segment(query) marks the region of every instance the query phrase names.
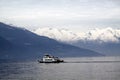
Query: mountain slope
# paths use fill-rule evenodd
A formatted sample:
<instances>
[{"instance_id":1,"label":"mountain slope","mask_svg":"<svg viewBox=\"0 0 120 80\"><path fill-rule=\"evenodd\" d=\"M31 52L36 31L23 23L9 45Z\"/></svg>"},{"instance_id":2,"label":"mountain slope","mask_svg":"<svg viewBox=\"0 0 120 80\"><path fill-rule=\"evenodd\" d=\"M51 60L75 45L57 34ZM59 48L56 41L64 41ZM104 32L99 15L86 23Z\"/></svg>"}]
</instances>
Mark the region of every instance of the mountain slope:
<instances>
[{"instance_id":1,"label":"mountain slope","mask_svg":"<svg viewBox=\"0 0 120 80\"><path fill-rule=\"evenodd\" d=\"M3 23L0 23L0 36L9 41L14 47L13 46L12 51L9 50L5 55L1 56L0 56L1 58L7 55L8 57L6 58L15 58L19 59L18 58L28 59L32 58L30 59L36 58L44 54L44 53L48 53L58 56L67 57L72 56L70 57L79 56L100 56L102 55L98 53L87 49L80 48L66 44L65 44L58 42L57 41L43 36L39 36L25 29L19 28L13 26L7 25ZM1 52L0 54L2 54Z\"/></svg>"},{"instance_id":2,"label":"mountain slope","mask_svg":"<svg viewBox=\"0 0 120 80\"><path fill-rule=\"evenodd\" d=\"M9 50L11 50L13 45L7 40L0 36L0 52L4 54L8 53ZM1 53L0 57L2 55Z\"/></svg>"}]
</instances>

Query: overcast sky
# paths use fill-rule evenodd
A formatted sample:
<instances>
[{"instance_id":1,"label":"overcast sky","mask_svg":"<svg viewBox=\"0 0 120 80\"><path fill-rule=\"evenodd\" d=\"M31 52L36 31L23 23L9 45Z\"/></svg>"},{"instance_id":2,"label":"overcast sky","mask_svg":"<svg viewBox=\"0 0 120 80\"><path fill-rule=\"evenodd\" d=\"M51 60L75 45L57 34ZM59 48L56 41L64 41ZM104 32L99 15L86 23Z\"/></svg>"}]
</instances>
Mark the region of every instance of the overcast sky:
<instances>
[{"instance_id":1,"label":"overcast sky","mask_svg":"<svg viewBox=\"0 0 120 80\"><path fill-rule=\"evenodd\" d=\"M32 29L39 27L49 27L66 28L72 30L80 31L84 31L95 28L103 28L107 27L120 28L120 0L0 0L0 21L3 22L19 26L26 27Z\"/></svg>"}]
</instances>

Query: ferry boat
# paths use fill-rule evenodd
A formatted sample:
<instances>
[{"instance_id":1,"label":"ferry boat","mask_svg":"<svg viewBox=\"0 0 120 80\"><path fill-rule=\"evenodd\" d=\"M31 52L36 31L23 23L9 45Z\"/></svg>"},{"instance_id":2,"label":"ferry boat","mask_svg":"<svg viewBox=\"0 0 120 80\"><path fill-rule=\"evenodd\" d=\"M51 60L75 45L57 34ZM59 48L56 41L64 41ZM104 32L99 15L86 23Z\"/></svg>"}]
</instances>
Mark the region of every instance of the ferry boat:
<instances>
[{"instance_id":1,"label":"ferry boat","mask_svg":"<svg viewBox=\"0 0 120 80\"><path fill-rule=\"evenodd\" d=\"M37 61L40 63L57 63L64 62L64 60L62 60L57 57L52 56L47 54L48 55L44 55L44 57L40 60Z\"/></svg>"}]
</instances>

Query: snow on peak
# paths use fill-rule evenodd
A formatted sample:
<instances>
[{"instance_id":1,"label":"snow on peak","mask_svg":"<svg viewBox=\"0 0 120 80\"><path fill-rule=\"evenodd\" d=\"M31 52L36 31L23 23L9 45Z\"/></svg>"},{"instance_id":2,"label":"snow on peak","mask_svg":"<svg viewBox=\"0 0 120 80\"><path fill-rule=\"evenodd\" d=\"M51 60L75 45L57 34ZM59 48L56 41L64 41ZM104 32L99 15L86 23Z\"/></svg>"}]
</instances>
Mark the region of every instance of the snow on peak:
<instances>
[{"instance_id":1,"label":"snow on peak","mask_svg":"<svg viewBox=\"0 0 120 80\"><path fill-rule=\"evenodd\" d=\"M43 36L47 36L47 37L55 39L59 41L66 42L75 42L80 40L84 41L88 40L87 41L91 40L89 41L94 41L96 40L102 42L100 41L105 42L119 42L120 40L120 29L114 29L109 27L107 28L102 29L96 28L87 32L82 33L82 32L77 33L70 31L66 29L62 29L50 28L40 28L36 30L35 31L36 34Z\"/></svg>"},{"instance_id":2,"label":"snow on peak","mask_svg":"<svg viewBox=\"0 0 120 80\"><path fill-rule=\"evenodd\" d=\"M79 36L75 33L66 29L62 29L50 28L40 28L36 30L35 33L42 36L47 36L47 37L55 39L59 41L66 42L75 41L78 37Z\"/></svg>"},{"instance_id":3,"label":"snow on peak","mask_svg":"<svg viewBox=\"0 0 120 80\"><path fill-rule=\"evenodd\" d=\"M118 42L120 37L120 30L118 29L113 29L108 27L108 28L103 29L99 29L97 28L88 32L85 34L85 38L88 40L99 40L105 42Z\"/></svg>"}]
</instances>

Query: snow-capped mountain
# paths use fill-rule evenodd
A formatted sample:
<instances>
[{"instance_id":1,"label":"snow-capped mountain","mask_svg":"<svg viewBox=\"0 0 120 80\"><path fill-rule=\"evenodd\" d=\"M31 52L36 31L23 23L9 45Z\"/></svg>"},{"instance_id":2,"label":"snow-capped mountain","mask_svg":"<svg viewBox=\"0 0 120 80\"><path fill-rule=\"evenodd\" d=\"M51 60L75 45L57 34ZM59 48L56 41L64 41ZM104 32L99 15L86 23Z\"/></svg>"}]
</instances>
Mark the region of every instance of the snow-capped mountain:
<instances>
[{"instance_id":1,"label":"snow-capped mountain","mask_svg":"<svg viewBox=\"0 0 120 80\"><path fill-rule=\"evenodd\" d=\"M65 29L61 29L47 28L40 28L36 30L35 33L39 34L37 35L47 36L47 37L55 39L59 41L65 42L67 43L75 46L84 48L96 51L97 52L102 53L106 55L119 55L120 57L120 29L107 28L101 29L96 28L96 29L91 30L87 32L82 32L76 33Z\"/></svg>"},{"instance_id":2,"label":"snow-capped mountain","mask_svg":"<svg viewBox=\"0 0 120 80\"><path fill-rule=\"evenodd\" d=\"M120 40L119 41L120 37L120 29L107 28L103 29L99 29L97 28L93 30L87 31L89 32L83 32L85 33L81 32L77 33L70 31L66 29L62 29L50 28L40 28L36 30L35 29L35 33L39 35L46 36L50 38L56 39L56 40L64 42L68 42L69 44L69 42L73 43L81 40L84 41L97 41L101 43L102 42L119 42Z\"/></svg>"},{"instance_id":3,"label":"snow-capped mountain","mask_svg":"<svg viewBox=\"0 0 120 80\"><path fill-rule=\"evenodd\" d=\"M23 28L18 28L15 26L8 25L4 23L0 22L0 59L14 59L16 60L20 59L21 60L25 59L29 60L32 59L36 59L40 56L45 55L43 54L48 53L56 56L71 57L85 56L89 57L87 56L102 56L104 55L97 52L91 50L78 47L67 44L61 43L55 40L51 39L47 37L41 36L39 36L28 30L22 29Z\"/></svg>"},{"instance_id":4,"label":"snow-capped mountain","mask_svg":"<svg viewBox=\"0 0 120 80\"><path fill-rule=\"evenodd\" d=\"M50 28L40 28L36 30L35 29L35 33L42 36L46 36L50 38L52 38L59 41L64 42L72 42L78 40L79 40L79 38L78 34L73 32L66 29L62 29Z\"/></svg>"},{"instance_id":5,"label":"snow-capped mountain","mask_svg":"<svg viewBox=\"0 0 120 80\"><path fill-rule=\"evenodd\" d=\"M110 28L100 29L96 28L96 29L90 31L86 33L85 32L84 39L89 40L96 40L102 42L119 42L120 36L120 29L114 29Z\"/></svg>"}]
</instances>

